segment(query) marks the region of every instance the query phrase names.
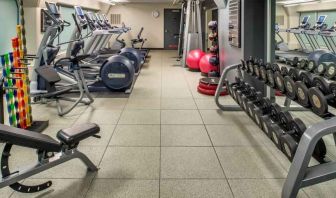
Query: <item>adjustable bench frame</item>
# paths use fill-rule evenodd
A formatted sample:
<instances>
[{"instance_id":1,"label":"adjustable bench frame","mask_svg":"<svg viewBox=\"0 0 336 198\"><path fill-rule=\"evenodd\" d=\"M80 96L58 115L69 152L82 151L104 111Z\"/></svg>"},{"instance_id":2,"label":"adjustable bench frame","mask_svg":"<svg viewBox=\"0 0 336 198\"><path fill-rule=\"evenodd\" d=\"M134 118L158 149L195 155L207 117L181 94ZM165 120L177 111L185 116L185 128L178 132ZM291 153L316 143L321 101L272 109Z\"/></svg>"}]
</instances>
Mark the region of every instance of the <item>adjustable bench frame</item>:
<instances>
[{"instance_id":1,"label":"adjustable bench frame","mask_svg":"<svg viewBox=\"0 0 336 198\"><path fill-rule=\"evenodd\" d=\"M310 186L334 179L336 179L336 161L329 161L325 163L309 167L309 163L313 155L313 153L318 141L323 137L327 135L333 134L335 144L336 142L336 117L335 117L310 126L307 130L306 130L301 138L285 182L282 191L282 198L293 198L297 197L298 191L302 188ZM224 81L225 82L230 71L238 69L239 64L235 64L237 65L232 65L225 68L222 75L220 79L219 85L216 91L215 100L216 103L219 108L224 111L236 111L241 108L237 106L228 106L220 103L219 100L220 94L223 90ZM290 107L290 99L286 98L285 104L285 108L290 111L301 110L305 110L302 108L296 108ZM241 78L242 75L239 71L238 74Z\"/></svg>"},{"instance_id":2,"label":"adjustable bench frame","mask_svg":"<svg viewBox=\"0 0 336 198\"><path fill-rule=\"evenodd\" d=\"M84 154L77 150L77 148L69 149L64 147L61 152L57 153L50 157L48 157L48 153L41 151L39 152L38 157L39 159L37 164L28 168L23 171L18 171L11 173L9 169L9 163L8 163L12 146L13 144L7 143L4 148L1 158L1 170L3 178L0 181L0 189L9 185L13 190L24 193L31 193L38 192L49 188L52 184L51 180L38 185L28 186L18 182L22 180L30 177L61 164L74 159L79 159L87 166L88 170L93 172L99 170L90 159Z\"/></svg>"},{"instance_id":3,"label":"adjustable bench frame","mask_svg":"<svg viewBox=\"0 0 336 198\"><path fill-rule=\"evenodd\" d=\"M13 190L24 193L33 193L48 189L52 184L51 180L41 184L32 186L21 184L20 181L73 159L80 159L87 167L88 171L97 171L98 169L90 159L84 154L78 151L77 148L80 142L90 137L100 138L98 134L100 130L99 125L87 123L89 124L83 124L60 130L57 134L57 141L49 136L35 132L0 124L0 141L5 143L1 157L1 173L2 177L0 180L0 189L8 186L12 188ZM36 165L27 168L22 170L11 172L9 168L9 158L11 154L12 145L37 150L38 161Z\"/></svg>"}]
</instances>

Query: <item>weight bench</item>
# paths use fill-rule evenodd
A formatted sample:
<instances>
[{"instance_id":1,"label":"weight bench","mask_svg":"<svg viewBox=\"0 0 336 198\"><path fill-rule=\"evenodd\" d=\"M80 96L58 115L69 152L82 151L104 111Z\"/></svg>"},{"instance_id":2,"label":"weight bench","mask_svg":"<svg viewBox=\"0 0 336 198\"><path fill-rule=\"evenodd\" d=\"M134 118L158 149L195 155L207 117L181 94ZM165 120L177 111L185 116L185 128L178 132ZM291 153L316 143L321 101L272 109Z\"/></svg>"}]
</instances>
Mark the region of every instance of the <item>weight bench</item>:
<instances>
[{"instance_id":1,"label":"weight bench","mask_svg":"<svg viewBox=\"0 0 336 198\"><path fill-rule=\"evenodd\" d=\"M100 129L98 125L94 124L84 124L61 130L57 134L57 138L59 142L47 135L22 129L20 129L0 124L0 141L5 143L4 149L1 156L1 168L2 178L0 181L0 189L9 186L16 191L24 193L32 193L41 191L46 189L53 185L51 181L41 184L33 186L26 186L18 182L51 168L73 159L80 159L87 167L89 171L97 171L98 169L86 155L77 150L77 148L80 142L90 137L100 138L97 134L99 133ZM21 171L10 172L8 160L11 155L10 152L13 145L20 146L37 150L38 160L37 164L25 170Z\"/></svg>"}]
</instances>

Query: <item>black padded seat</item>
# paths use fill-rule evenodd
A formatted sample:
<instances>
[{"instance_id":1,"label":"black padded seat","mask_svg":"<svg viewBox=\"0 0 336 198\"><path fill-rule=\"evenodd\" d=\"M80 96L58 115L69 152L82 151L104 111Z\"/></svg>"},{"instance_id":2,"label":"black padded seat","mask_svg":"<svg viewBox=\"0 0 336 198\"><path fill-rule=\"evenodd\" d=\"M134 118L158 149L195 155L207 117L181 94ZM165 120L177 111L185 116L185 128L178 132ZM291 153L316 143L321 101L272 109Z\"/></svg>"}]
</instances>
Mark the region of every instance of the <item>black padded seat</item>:
<instances>
[{"instance_id":1,"label":"black padded seat","mask_svg":"<svg viewBox=\"0 0 336 198\"><path fill-rule=\"evenodd\" d=\"M22 129L20 129L1 124L0 125L0 141L3 142L25 147L36 149L43 150L50 152L59 152L61 149L61 144L54 139L47 135Z\"/></svg>"},{"instance_id":2,"label":"black padded seat","mask_svg":"<svg viewBox=\"0 0 336 198\"><path fill-rule=\"evenodd\" d=\"M57 138L63 143L67 145L72 145L72 144L80 142L80 141L99 133L100 131L100 129L98 125L91 123L87 123L89 124L84 124L73 126L73 127L61 130L57 133Z\"/></svg>"}]
</instances>

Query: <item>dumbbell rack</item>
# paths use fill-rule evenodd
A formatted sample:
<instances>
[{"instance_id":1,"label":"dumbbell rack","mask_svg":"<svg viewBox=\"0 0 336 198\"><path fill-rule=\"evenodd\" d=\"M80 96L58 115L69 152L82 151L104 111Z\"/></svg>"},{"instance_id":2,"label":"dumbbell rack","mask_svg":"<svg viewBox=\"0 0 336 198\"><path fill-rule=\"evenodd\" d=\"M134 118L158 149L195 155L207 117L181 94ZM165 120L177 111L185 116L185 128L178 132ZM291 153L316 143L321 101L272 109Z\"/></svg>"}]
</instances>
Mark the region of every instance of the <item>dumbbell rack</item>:
<instances>
[{"instance_id":1,"label":"dumbbell rack","mask_svg":"<svg viewBox=\"0 0 336 198\"><path fill-rule=\"evenodd\" d=\"M315 148L320 140L326 135L333 134L335 144L336 142L336 116L313 125L307 128L300 140L294 157L286 180L282 190L282 198L292 198L296 197L300 189L309 186L331 180L336 178L336 162L333 161L324 163L309 167L309 163L313 155ZM238 70L238 77L242 78L241 64L235 64L225 68L219 82L219 85L223 85L227 81L227 77L230 71L234 70ZM221 110L226 111L239 111L242 109L237 106L224 105L219 102L219 98L220 94L223 90L222 86L218 86L215 97L215 101L217 105ZM289 108L291 101L290 99L286 98L285 106L291 111L294 110Z\"/></svg>"}]
</instances>

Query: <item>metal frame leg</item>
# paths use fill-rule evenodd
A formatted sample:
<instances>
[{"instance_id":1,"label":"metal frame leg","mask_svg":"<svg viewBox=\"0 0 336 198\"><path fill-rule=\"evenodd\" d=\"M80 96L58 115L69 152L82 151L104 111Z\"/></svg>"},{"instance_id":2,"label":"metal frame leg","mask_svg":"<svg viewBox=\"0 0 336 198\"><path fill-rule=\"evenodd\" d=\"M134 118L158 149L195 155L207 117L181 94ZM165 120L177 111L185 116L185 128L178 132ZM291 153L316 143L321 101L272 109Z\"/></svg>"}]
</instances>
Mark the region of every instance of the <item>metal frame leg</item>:
<instances>
[{"instance_id":1,"label":"metal frame leg","mask_svg":"<svg viewBox=\"0 0 336 198\"><path fill-rule=\"evenodd\" d=\"M231 65L225 68L220 78L219 82L215 95L215 100L216 104L221 110L226 111L242 111L241 107L236 105L222 105L219 101L220 96L223 91L224 91L224 86L223 88L224 83L227 78L229 72L233 70L238 69L239 64L234 64L236 65Z\"/></svg>"},{"instance_id":2,"label":"metal frame leg","mask_svg":"<svg viewBox=\"0 0 336 198\"><path fill-rule=\"evenodd\" d=\"M98 170L98 169L90 159L84 154L80 152L76 149L72 149L74 150L69 150L64 152L58 153L53 157L48 159L47 160L37 164L34 166L25 170L9 176L0 180L0 189L22 180L30 177L37 174L54 167L58 165L62 164L73 159L79 159L87 166L88 170L93 172Z\"/></svg>"},{"instance_id":3,"label":"metal frame leg","mask_svg":"<svg viewBox=\"0 0 336 198\"><path fill-rule=\"evenodd\" d=\"M295 198L301 188L319 183L330 180L336 178L336 169L335 162L331 162L324 164L320 164L312 167L308 167L308 166L317 143L323 136L330 134L334 134L336 130L336 118L333 118L314 125L307 129L301 139L297 150L289 171L287 178L283 187L282 194L282 198Z\"/></svg>"}]
</instances>

